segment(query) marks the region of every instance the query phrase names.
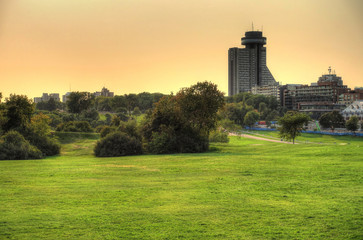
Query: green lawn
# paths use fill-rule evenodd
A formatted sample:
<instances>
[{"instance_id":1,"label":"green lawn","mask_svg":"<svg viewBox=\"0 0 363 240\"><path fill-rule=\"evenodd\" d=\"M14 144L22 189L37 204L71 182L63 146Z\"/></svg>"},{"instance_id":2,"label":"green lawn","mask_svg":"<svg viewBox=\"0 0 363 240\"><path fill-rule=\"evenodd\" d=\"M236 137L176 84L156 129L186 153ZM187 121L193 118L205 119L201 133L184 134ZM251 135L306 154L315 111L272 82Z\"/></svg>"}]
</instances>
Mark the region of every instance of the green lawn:
<instances>
[{"instance_id":1,"label":"green lawn","mask_svg":"<svg viewBox=\"0 0 363 240\"><path fill-rule=\"evenodd\" d=\"M227 144L213 144L211 152L200 154L154 155L113 158L96 158L91 155L97 135L60 136L63 143L62 155L41 160L11 161L0 161L0 239L363 239L363 138L320 136L315 135L311 137L317 143L323 142L328 144L304 144L290 145L235 137ZM297 139L310 137L306 135Z\"/></svg>"}]
</instances>

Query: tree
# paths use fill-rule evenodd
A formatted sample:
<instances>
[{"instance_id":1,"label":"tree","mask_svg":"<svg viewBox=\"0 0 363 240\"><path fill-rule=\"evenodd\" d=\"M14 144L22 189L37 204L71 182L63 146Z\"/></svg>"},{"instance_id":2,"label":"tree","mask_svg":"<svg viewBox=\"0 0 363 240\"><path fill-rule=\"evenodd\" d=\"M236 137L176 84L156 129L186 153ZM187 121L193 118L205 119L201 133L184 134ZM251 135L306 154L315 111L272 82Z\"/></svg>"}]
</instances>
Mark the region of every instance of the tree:
<instances>
[{"instance_id":1,"label":"tree","mask_svg":"<svg viewBox=\"0 0 363 240\"><path fill-rule=\"evenodd\" d=\"M335 128L344 127L345 125L345 121L343 116L337 111L333 111L333 112L326 113L322 115L319 119L319 124L325 128L331 128L331 129L333 132Z\"/></svg>"},{"instance_id":2,"label":"tree","mask_svg":"<svg viewBox=\"0 0 363 240\"><path fill-rule=\"evenodd\" d=\"M141 111L144 111L148 109L152 108L153 104L154 103L152 94L151 94L147 92L143 92L138 94L137 97L138 102L137 105Z\"/></svg>"},{"instance_id":3,"label":"tree","mask_svg":"<svg viewBox=\"0 0 363 240\"><path fill-rule=\"evenodd\" d=\"M268 109L266 103L262 102L260 102L259 105L259 109L258 110L261 115L263 115ZM265 120L264 117L263 119Z\"/></svg>"},{"instance_id":4,"label":"tree","mask_svg":"<svg viewBox=\"0 0 363 240\"><path fill-rule=\"evenodd\" d=\"M128 115L131 116L132 110L136 107L138 102L137 95L135 94L127 94L129 95L125 95L126 104L127 112L128 110Z\"/></svg>"},{"instance_id":5,"label":"tree","mask_svg":"<svg viewBox=\"0 0 363 240\"><path fill-rule=\"evenodd\" d=\"M252 127L258 120L260 116L258 112L254 111L250 111L245 115L244 120L244 124L250 127Z\"/></svg>"},{"instance_id":6,"label":"tree","mask_svg":"<svg viewBox=\"0 0 363 240\"><path fill-rule=\"evenodd\" d=\"M135 107L132 113L134 116L138 116L141 115L141 111L140 111L139 107Z\"/></svg>"},{"instance_id":7,"label":"tree","mask_svg":"<svg viewBox=\"0 0 363 240\"><path fill-rule=\"evenodd\" d=\"M186 118L189 123L203 131L207 133L211 130L215 128L217 123L217 113L220 108L224 106L224 94L217 89L217 85L206 81L204 82L200 82L188 88L184 88L177 93L175 97L178 105L181 109Z\"/></svg>"},{"instance_id":8,"label":"tree","mask_svg":"<svg viewBox=\"0 0 363 240\"><path fill-rule=\"evenodd\" d=\"M117 96L119 95L115 96L111 99L110 105L112 109L113 112L119 112L124 110L125 108L127 112L126 105L126 97L124 96Z\"/></svg>"},{"instance_id":9,"label":"tree","mask_svg":"<svg viewBox=\"0 0 363 240\"><path fill-rule=\"evenodd\" d=\"M49 127L50 117L41 113L39 113L31 118L31 127L34 133L43 136L49 135L50 131L50 125Z\"/></svg>"},{"instance_id":10,"label":"tree","mask_svg":"<svg viewBox=\"0 0 363 240\"><path fill-rule=\"evenodd\" d=\"M19 95L11 94L9 98L6 98L5 103L5 116L6 120L3 127L5 131L5 132L12 129L23 129L27 127L27 126L30 122L31 117L34 111L34 105L30 99L28 99L28 97L24 95Z\"/></svg>"},{"instance_id":11,"label":"tree","mask_svg":"<svg viewBox=\"0 0 363 240\"><path fill-rule=\"evenodd\" d=\"M229 103L225 105L225 106L220 112L221 117L224 118L231 120L236 124L241 126L242 128L244 118L247 113L248 112L253 110L253 107L245 104L242 102L240 103Z\"/></svg>"},{"instance_id":12,"label":"tree","mask_svg":"<svg viewBox=\"0 0 363 240\"><path fill-rule=\"evenodd\" d=\"M217 114L218 110L224 103L223 93L219 91L214 84L207 82L203 82L181 90L174 96L172 95L163 97L145 117L142 127L142 132L144 143L148 151L154 153L172 153L195 152L202 152L208 150L208 140L209 132L215 128L217 123Z\"/></svg>"},{"instance_id":13,"label":"tree","mask_svg":"<svg viewBox=\"0 0 363 240\"><path fill-rule=\"evenodd\" d=\"M279 125L280 125L279 129L280 133L279 134L281 138L289 140L292 140L294 145L295 138L300 135L304 125L308 124L310 118L307 114L291 111L289 111L282 117L278 120Z\"/></svg>"},{"instance_id":14,"label":"tree","mask_svg":"<svg viewBox=\"0 0 363 240\"><path fill-rule=\"evenodd\" d=\"M51 98L47 101L42 101L36 104L36 109L40 110L55 111L57 109L62 109L63 107L61 102L57 101L53 98Z\"/></svg>"},{"instance_id":15,"label":"tree","mask_svg":"<svg viewBox=\"0 0 363 240\"><path fill-rule=\"evenodd\" d=\"M95 99L95 108L99 111L111 111L112 109L111 105L112 99L113 98L109 97L100 96L96 98Z\"/></svg>"},{"instance_id":16,"label":"tree","mask_svg":"<svg viewBox=\"0 0 363 240\"><path fill-rule=\"evenodd\" d=\"M69 112L74 113L82 113L80 112L90 109L92 105L93 107L95 97L94 96L94 95L88 92L72 92L68 97L66 104L68 108Z\"/></svg>"},{"instance_id":17,"label":"tree","mask_svg":"<svg viewBox=\"0 0 363 240\"><path fill-rule=\"evenodd\" d=\"M355 131L359 130L358 129L358 124L359 120L357 116L353 115L355 116L350 117L350 118L346 123L346 129L353 132L355 135Z\"/></svg>"},{"instance_id":18,"label":"tree","mask_svg":"<svg viewBox=\"0 0 363 240\"><path fill-rule=\"evenodd\" d=\"M271 126L271 122L275 120L279 115L279 113L275 110L271 111L267 114L267 115L265 119L266 120L266 124L269 128Z\"/></svg>"}]
</instances>

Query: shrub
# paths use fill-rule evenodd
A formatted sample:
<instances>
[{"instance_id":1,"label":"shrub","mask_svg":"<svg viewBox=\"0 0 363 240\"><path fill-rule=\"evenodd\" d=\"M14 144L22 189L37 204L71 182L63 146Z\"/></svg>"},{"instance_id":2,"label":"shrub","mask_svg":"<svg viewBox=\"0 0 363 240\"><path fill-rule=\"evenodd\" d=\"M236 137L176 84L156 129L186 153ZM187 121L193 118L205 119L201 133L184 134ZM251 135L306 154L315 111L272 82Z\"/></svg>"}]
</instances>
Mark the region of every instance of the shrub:
<instances>
[{"instance_id":1,"label":"shrub","mask_svg":"<svg viewBox=\"0 0 363 240\"><path fill-rule=\"evenodd\" d=\"M186 128L181 131L176 132L172 126L168 126L162 125L160 132L152 132L152 136L150 142L145 144L147 148L148 152L156 154L179 153L192 153L203 152L207 151L209 146L208 142L208 138L201 135L197 132L190 128Z\"/></svg>"},{"instance_id":2,"label":"shrub","mask_svg":"<svg viewBox=\"0 0 363 240\"><path fill-rule=\"evenodd\" d=\"M212 131L209 136L209 142L218 142L227 143L229 142L228 133L226 132L224 132L216 130L217 131Z\"/></svg>"},{"instance_id":3,"label":"shrub","mask_svg":"<svg viewBox=\"0 0 363 240\"><path fill-rule=\"evenodd\" d=\"M95 130L96 133L100 133L102 129L103 129L105 125L100 125L96 127Z\"/></svg>"},{"instance_id":4,"label":"shrub","mask_svg":"<svg viewBox=\"0 0 363 240\"><path fill-rule=\"evenodd\" d=\"M61 145L54 139L51 138L47 136L43 136L35 134L34 134L30 136L27 136L27 138L31 144L37 147L43 154L43 156L52 156L60 154Z\"/></svg>"},{"instance_id":5,"label":"shrub","mask_svg":"<svg viewBox=\"0 0 363 240\"><path fill-rule=\"evenodd\" d=\"M95 156L100 157L113 157L131 155L137 155L142 154L142 146L140 141L133 137L128 136L124 133L119 132L115 132L108 135L104 138L98 141L95 146L94 151Z\"/></svg>"},{"instance_id":6,"label":"shrub","mask_svg":"<svg viewBox=\"0 0 363 240\"><path fill-rule=\"evenodd\" d=\"M42 158L42 153L39 149L34 146L33 146L19 133L15 131L10 131L3 135L0 139L0 160L17 160L34 159L38 159Z\"/></svg>"},{"instance_id":7,"label":"shrub","mask_svg":"<svg viewBox=\"0 0 363 240\"><path fill-rule=\"evenodd\" d=\"M113 132L115 132L116 129L113 127L107 126L103 126L103 127L100 131L100 137L103 138L107 136L109 134Z\"/></svg>"},{"instance_id":8,"label":"shrub","mask_svg":"<svg viewBox=\"0 0 363 240\"><path fill-rule=\"evenodd\" d=\"M129 136L134 137L139 140L141 141L142 138L140 133L139 132L137 124L138 123L134 120L130 120L127 122L121 122L118 128L117 127L117 131L123 132Z\"/></svg>"},{"instance_id":9,"label":"shrub","mask_svg":"<svg viewBox=\"0 0 363 240\"><path fill-rule=\"evenodd\" d=\"M89 123L86 121L70 121L68 122L62 123L57 126L56 131L71 132L93 132L93 130Z\"/></svg>"}]
</instances>

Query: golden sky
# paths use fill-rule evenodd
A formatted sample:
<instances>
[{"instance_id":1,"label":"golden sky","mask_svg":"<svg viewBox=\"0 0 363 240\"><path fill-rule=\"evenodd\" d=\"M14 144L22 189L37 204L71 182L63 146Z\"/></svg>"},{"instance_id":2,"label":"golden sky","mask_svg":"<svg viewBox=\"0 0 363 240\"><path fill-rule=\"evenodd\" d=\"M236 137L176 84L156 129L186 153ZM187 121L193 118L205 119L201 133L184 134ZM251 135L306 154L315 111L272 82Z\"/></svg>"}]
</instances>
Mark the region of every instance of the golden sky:
<instances>
[{"instance_id":1,"label":"golden sky","mask_svg":"<svg viewBox=\"0 0 363 240\"><path fill-rule=\"evenodd\" d=\"M42 92L63 94L68 91L99 91L104 86L118 94L148 92L176 93L180 88L205 80L215 82L224 93L228 91L227 54L229 47L240 47L240 40L245 31L249 31L253 21L255 30L263 28L263 33L267 40L267 64L275 79L282 84L293 83L307 84L316 81L331 66L349 87L363 86L363 0L185 0L181 1L167 0L0 0L0 91L7 97L10 93L25 94L30 97L41 96Z\"/></svg>"}]
</instances>

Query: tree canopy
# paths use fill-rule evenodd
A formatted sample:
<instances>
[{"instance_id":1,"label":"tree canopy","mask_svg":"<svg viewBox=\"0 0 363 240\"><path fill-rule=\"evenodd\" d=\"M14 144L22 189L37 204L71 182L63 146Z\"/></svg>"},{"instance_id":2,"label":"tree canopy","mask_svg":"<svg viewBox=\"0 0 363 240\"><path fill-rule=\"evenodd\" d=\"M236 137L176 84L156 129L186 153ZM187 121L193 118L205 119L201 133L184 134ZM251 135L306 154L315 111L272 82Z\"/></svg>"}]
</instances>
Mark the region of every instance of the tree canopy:
<instances>
[{"instance_id":1,"label":"tree canopy","mask_svg":"<svg viewBox=\"0 0 363 240\"><path fill-rule=\"evenodd\" d=\"M359 120L357 116L353 115L355 116L350 117L350 118L346 123L346 129L353 132L354 134L358 129L358 124Z\"/></svg>"},{"instance_id":2,"label":"tree canopy","mask_svg":"<svg viewBox=\"0 0 363 240\"><path fill-rule=\"evenodd\" d=\"M294 144L296 136L302 135L301 134L302 129L303 131L303 126L307 124L310 120L310 118L307 114L291 111L289 111L282 117L278 120L280 133L280 137L287 140L292 140Z\"/></svg>"},{"instance_id":3,"label":"tree canopy","mask_svg":"<svg viewBox=\"0 0 363 240\"><path fill-rule=\"evenodd\" d=\"M331 130L334 130L335 128L344 127L345 125L345 121L343 116L337 111L333 111L333 112L326 113L322 115L319 119L319 124L325 128L331 128Z\"/></svg>"},{"instance_id":4,"label":"tree canopy","mask_svg":"<svg viewBox=\"0 0 363 240\"><path fill-rule=\"evenodd\" d=\"M66 104L68 108L69 112L74 113L80 113L83 111L87 110L93 106L95 97L94 96L94 95L88 92L72 92L68 97Z\"/></svg>"},{"instance_id":5,"label":"tree canopy","mask_svg":"<svg viewBox=\"0 0 363 240\"><path fill-rule=\"evenodd\" d=\"M202 152L208 150L208 140L209 132L215 128L217 123L217 110L222 107L224 103L223 93L218 90L216 85L209 82L202 82L188 88L184 88L174 96L172 95L163 97L155 106L152 112L147 113L142 129L142 133L145 144L149 152L158 153L197 152Z\"/></svg>"}]
</instances>

